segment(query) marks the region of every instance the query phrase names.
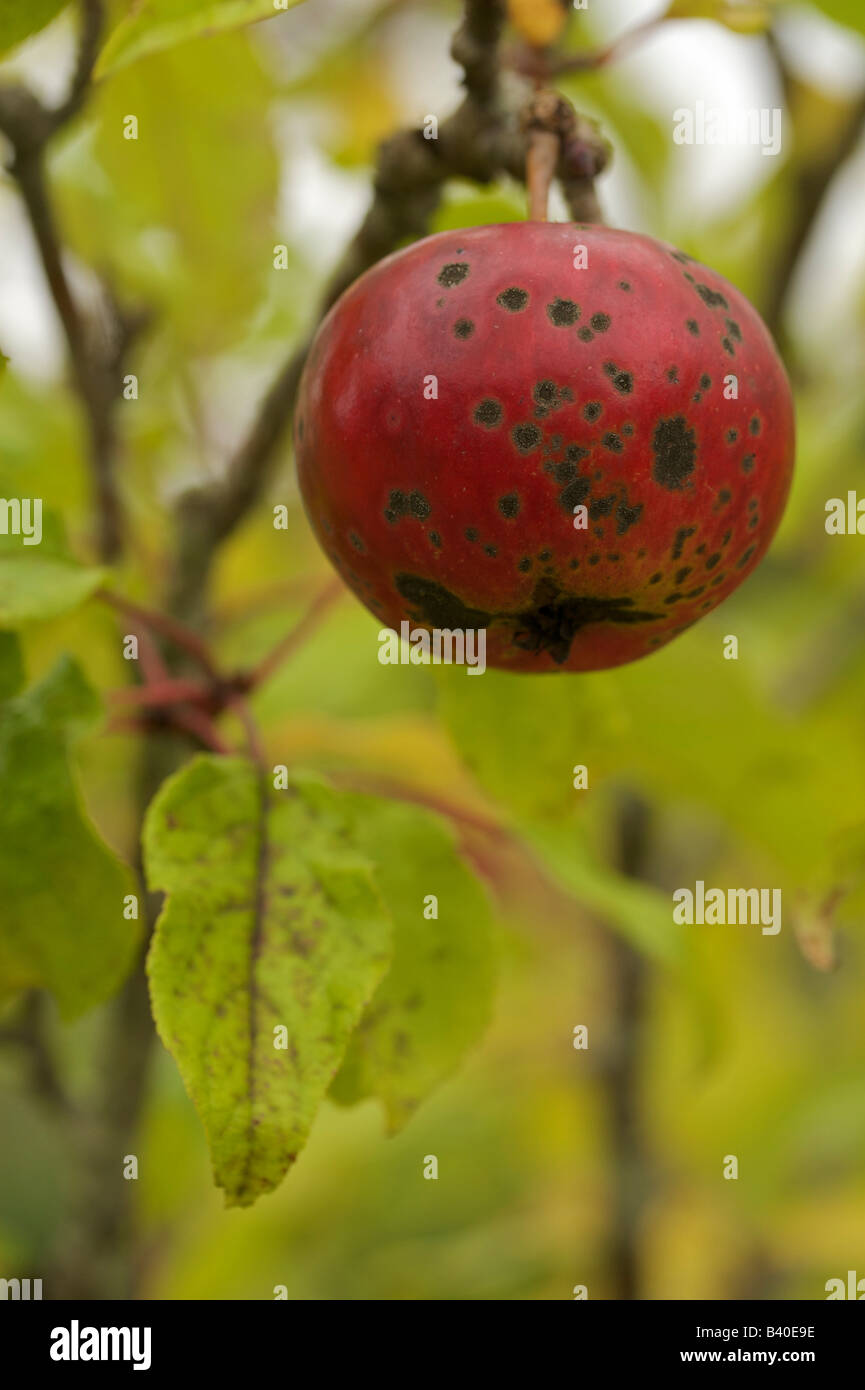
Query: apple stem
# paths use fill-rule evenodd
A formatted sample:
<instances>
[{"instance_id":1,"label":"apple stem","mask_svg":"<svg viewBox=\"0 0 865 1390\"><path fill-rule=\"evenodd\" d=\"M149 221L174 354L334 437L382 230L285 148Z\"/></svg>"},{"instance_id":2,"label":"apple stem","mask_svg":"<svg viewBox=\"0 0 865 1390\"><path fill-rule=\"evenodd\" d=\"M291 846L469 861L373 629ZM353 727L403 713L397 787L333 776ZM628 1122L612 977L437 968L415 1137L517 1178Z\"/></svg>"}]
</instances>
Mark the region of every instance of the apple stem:
<instances>
[{"instance_id":1,"label":"apple stem","mask_svg":"<svg viewBox=\"0 0 865 1390\"><path fill-rule=\"evenodd\" d=\"M561 148L559 136L552 132L538 127L529 130L526 169L526 180L528 195L528 219L544 222L548 220L548 202L550 189L558 162Z\"/></svg>"},{"instance_id":2,"label":"apple stem","mask_svg":"<svg viewBox=\"0 0 865 1390\"><path fill-rule=\"evenodd\" d=\"M608 163L611 147L602 137L596 124L575 111L570 102L553 90L541 88L535 91L522 109L520 123L526 138L526 182L528 193L528 215L531 220L548 221L548 197L553 178L559 178L573 221L602 221L593 181Z\"/></svg>"}]
</instances>

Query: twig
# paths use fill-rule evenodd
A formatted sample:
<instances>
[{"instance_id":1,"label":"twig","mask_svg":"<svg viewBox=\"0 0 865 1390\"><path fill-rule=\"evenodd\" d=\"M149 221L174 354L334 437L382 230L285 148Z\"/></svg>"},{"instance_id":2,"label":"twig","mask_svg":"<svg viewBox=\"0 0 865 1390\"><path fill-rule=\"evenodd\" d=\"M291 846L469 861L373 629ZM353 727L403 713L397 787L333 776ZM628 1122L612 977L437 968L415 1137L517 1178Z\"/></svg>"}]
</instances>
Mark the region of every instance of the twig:
<instances>
[{"instance_id":1,"label":"twig","mask_svg":"<svg viewBox=\"0 0 865 1390\"><path fill-rule=\"evenodd\" d=\"M247 676L245 688L250 689L258 686L268 679L289 657L293 655L315 630L326 612L345 592L342 581L335 578L327 583L315 597L304 615L286 636Z\"/></svg>"},{"instance_id":2,"label":"twig","mask_svg":"<svg viewBox=\"0 0 865 1390\"><path fill-rule=\"evenodd\" d=\"M89 95L103 28L104 12L101 0L81 0L82 24L74 75L66 98L56 109L47 108L33 93L18 83L0 86L0 129L13 148L8 170L18 185L49 287L67 342L71 371L86 419L98 526L98 552L104 561L113 561L122 546L122 515L115 474L116 434L114 414L123 362L130 346L147 321L147 315L123 311L108 285L103 287L103 298L109 322L101 337L85 317L72 292L64 266L57 220L45 179L45 153L50 140L81 111Z\"/></svg>"},{"instance_id":3,"label":"twig","mask_svg":"<svg viewBox=\"0 0 865 1390\"><path fill-rule=\"evenodd\" d=\"M228 706L234 709L244 728L247 740L247 745L250 757L256 764L260 772L265 771L267 764L267 756L259 728L246 699L238 693L231 693L227 699Z\"/></svg>"},{"instance_id":4,"label":"twig","mask_svg":"<svg viewBox=\"0 0 865 1390\"><path fill-rule=\"evenodd\" d=\"M865 92L851 107L834 143L828 147L822 144L816 157L809 156L795 164L793 178L795 193L792 212L779 253L768 277L768 288L762 305L763 317L777 340L782 340L786 305L800 259L836 174L855 149L865 129ZM771 28L765 37L783 90L788 115L792 116L795 79L787 62L775 28Z\"/></svg>"},{"instance_id":5,"label":"twig","mask_svg":"<svg viewBox=\"0 0 865 1390\"><path fill-rule=\"evenodd\" d=\"M76 62L70 89L63 103L51 113L52 126L55 131L70 122L84 106L88 97L93 74L100 49L104 26L104 15L101 0L82 0L82 25Z\"/></svg>"},{"instance_id":6,"label":"twig","mask_svg":"<svg viewBox=\"0 0 865 1390\"><path fill-rule=\"evenodd\" d=\"M523 178L526 146L514 122L501 112L498 100L498 44L505 18L504 0L466 0L464 22L453 39L452 54L463 68L466 96L456 112L441 124L437 140L424 140L422 130L406 130L386 140L379 149L370 209L325 290L320 309L322 315L356 278L406 239L424 235L448 177L466 177L486 184L504 172ZM208 566L216 545L234 530L260 495L275 451L290 419L309 345L308 339L277 372L247 435L232 458L224 483L215 489L189 494L180 517L186 552L195 559L195 571ZM186 613L192 613L189 570L181 569L176 588L179 604Z\"/></svg>"},{"instance_id":7,"label":"twig","mask_svg":"<svg viewBox=\"0 0 865 1390\"><path fill-rule=\"evenodd\" d=\"M608 934L608 955L612 996L609 1048L601 1070L609 1120L612 1155L612 1206L610 1248L612 1298L631 1302L640 1298L639 1234L640 1220L650 1180L639 1108L639 1085L648 980L647 965L642 956L615 931ZM619 869L628 877L639 880L649 880L651 811L647 803L637 795L626 794L618 812Z\"/></svg>"},{"instance_id":8,"label":"twig","mask_svg":"<svg viewBox=\"0 0 865 1390\"><path fill-rule=\"evenodd\" d=\"M0 1029L0 1044L17 1045L25 1049L29 1059L34 1094L59 1113L67 1117L77 1116L77 1110L67 1093L58 1073L54 1057L46 1037L47 1019L47 997L35 989L25 996L17 1021Z\"/></svg>"},{"instance_id":9,"label":"twig","mask_svg":"<svg viewBox=\"0 0 865 1390\"><path fill-rule=\"evenodd\" d=\"M139 708L156 707L167 707L175 704L190 703L200 704L209 697L209 689L207 685L195 680L175 678L169 676L156 682L125 687L109 693L109 699L116 704L134 705Z\"/></svg>"},{"instance_id":10,"label":"twig","mask_svg":"<svg viewBox=\"0 0 865 1390\"><path fill-rule=\"evenodd\" d=\"M605 48L566 55L551 54L546 50L529 45L522 45L505 50L502 60L502 66L513 70L524 76L545 82L557 77L572 73L595 71L620 60L633 48L658 29L668 17L663 14L649 19L627 31Z\"/></svg>"},{"instance_id":11,"label":"twig","mask_svg":"<svg viewBox=\"0 0 865 1390\"><path fill-rule=\"evenodd\" d=\"M110 590L101 589L95 594L98 599L154 632L166 638L187 654L211 677L215 677L217 673L214 659L206 642L188 626L170 615L138 604Z\"/></svg>"}]
</instances>

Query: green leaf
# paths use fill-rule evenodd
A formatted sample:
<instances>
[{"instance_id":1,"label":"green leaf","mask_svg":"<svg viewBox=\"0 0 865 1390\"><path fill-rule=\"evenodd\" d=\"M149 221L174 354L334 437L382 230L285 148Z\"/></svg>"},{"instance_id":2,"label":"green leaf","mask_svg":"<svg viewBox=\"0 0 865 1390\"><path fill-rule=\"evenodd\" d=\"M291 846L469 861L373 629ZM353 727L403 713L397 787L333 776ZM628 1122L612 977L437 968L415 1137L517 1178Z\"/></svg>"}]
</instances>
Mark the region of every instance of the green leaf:
<instances>
[{"instance_id":1,"label":"green leaf","mask_svg":"<svg viewBox=\"0 0 865 1390\"><path fill-rule=\"evenodd\" d=\"M150 886L169 895L158 923L148 962L155 1019L163 1041L174 1057L207 1131L217 1185L225 1189L227 1205L248 1205L277 1186L306 1141L313 1119L338 1067L350 1036L389 961L390 923L373 883L369 862L354 847L342 797L319 782L299 780L280 793L261 786L254 766L243 759L202 756L167 781L154 799L144 823L144 854ZM279 1028L287 1029L287 1047L277 1047Z\"/></svg>"},{"instance_id":2,"label":"green leaf","mask_svg":"<svg viewBox=\"0 0 865 1390\"><path fill-rule=\"evenodd\" d=\"M250 45L234 35L221 35L189 50L162 51L97 89L89 111L93 124L65 149L57 170L60 208L72 249L89 263L110 266L119 290L129 301L148 303L156 312L160 326L160 380L186 379L191 358L212 356L246 338L250 317L264 294L290 294L287 278L273 268L273 245L283 240L273 229L280 168L271 113L276 86ZM137 139L123 138L129 114L138 121ZM243 149L243 160L225 158L225 151ZM214 92L231 92L231 101L213 101ZM164 158L169 147L182 152L177 159Z\"/></svg>"},{"instance_id":3,"label":"green leaf","mask_svg":"<svg viewBox=\"0 0 865 1390\"><path fill-rule=\"evenodd\" d=\"M124 67L146 55L158 52L204 35L211 35L275 17L298 4L302 0L280 0L279 8L272 0L141 0L114 29L104 48L97 66L97 79Z\"/></svg>"},{"instance_id":4,"label":"green leaf","mask_svg":"<svg viewBox=\"0 0 865 1390\"><path fill-rule=\"evenodd\" d=\"M861 33L865 33L865 12L861 4L861 0L814 0L816 7L839 25L846 26Z\"/></svg>"},{"instance_id":5,"label":"green leaf","mask_svg":"<svg viewBox=\"0 0 865 1390\"><path fill-rule=\"evenodd\" d=\"M5 53L47 25L66 6L67 0L0 0L0 55Z\"/></svg>"},{"instance_id":6,"label":"green leaf","mask_svg":"<svg viewBox=\"0 0 865 1390\"><path fill-rule=\"evenodd\" d=\"M0 902L0 997L21 988L40 986L55 993L63 1017L75 1016L113 993L130 966L137 937L123 917L123 899L132 889L128 871L99 839L84 810L68 761L69 744L99 716L99 702L76 663L65 656L39 684L0 707ZM21 676L7 642L0 645L0 685L4 688Z\"/></svg>"},{"instance_id":7,"label":"green leaf","mask_svg":"<svg viewBox=\"0 0 865 1390\"><path fill-rule=\"evenodd\" d=\"M584 907L610 922L639 950L667 966L681 966L685 958L682 930L673 923L671 898L648 884L628 878L602 862L592 851L575 819L571 817L570 822L524 824L519 828L523 838L556 881Z\"/></svg>"},{"instance_id":8,"label":"green leaf","mask_svg":"<svg viewBox=\"0 0 865 1390\"><path fill-rule=\"evenodd\" d=\"M35 510L14 512L9 509L15 501L20 508L23 499L0 499L0 524L5 518L7 534L0 533L0 627L14 627L27 622L52 618L73 608L90 596L105 577L103 569L82 566L70 556L58 519L48 512L41 523L41 539L35 544L26 543L25 531L38 535ZM18 534L13 533L13 526L18 528ZM27 499L32 503L40 499Z\"/></svg>"},{"instance_id":9,"label":"green leaf","mask_svg":"<svg viewBox=\"0 0 865 1390\"><path fill-rule=\"evenodd\" d=\"M485 791L520 818L555 819L567 815L581 794L573 789L573 765L589 763L599 750L616 743L620 718L618 704L611 691L609 677L546 679L488 669L481 680L468 682L454 678L464 673L441 667L436 672L441 718L464 760Z\"/></svg>"},{"instance_id":10,"label":"green leaf","mask_svg":"<svg viewBox=\"0 0 865 1390\"><path fill-rule=\"evenodd\" d=\"M394 961L358 1026L331 1092L334 1099L347 1104L375 1094L384 1102L390 1132L400 1130L424 1098L457 1067L467 1049L476 1042L489 1021L493 984L490 912L484 891L459 857L449 827L439 817L406 804L358 798L358 841L376 864L376 881L395 921ZM437 900L437 917L425 917L425 901L432 894Z\"/></svg>"}]
</instances>

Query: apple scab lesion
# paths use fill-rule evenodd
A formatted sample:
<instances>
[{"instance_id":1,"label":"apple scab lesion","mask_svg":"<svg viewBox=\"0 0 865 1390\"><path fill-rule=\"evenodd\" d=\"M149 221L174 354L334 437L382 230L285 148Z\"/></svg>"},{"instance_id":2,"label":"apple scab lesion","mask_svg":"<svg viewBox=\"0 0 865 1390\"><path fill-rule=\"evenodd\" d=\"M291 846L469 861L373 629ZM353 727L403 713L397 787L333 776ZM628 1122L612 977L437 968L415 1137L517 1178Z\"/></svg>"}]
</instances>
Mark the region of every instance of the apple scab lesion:
<instances>
[{"instance_id":1,"label":"apple scab lesion","mask_svg":"<svg viewBox=\"0 0 865 1390\"><path fill-rule=\"evenodd\" d=\"M569 327L576 323L580 315L580 307L575 301L558 297L546 306L546 313L553 326L560 327Z\"/></svg>"},{"instance_id":2,"label":"apple scab lesion","mask_svg":"<svg viewBox=\"0 0 865 1390\"><path fill-rule=\"evenodd\" d=\"M451 288L463 282L468 275L470 270L469 264L464 262L454 262L443 266L437 276L437 283L444 288Z\"/></svg>"},{"instance_id":3,"label":"apple scab lesion","mask_svg":"<svg viewBox=\"0 0 865 1390\"><path fill-rule=\"evenodd\" d=\"M494 612L472 608L440 583L413 574L401 573L394 576L395 588L413 610L411 617L434 628L465 629L489 628L494 623L511 629L514 647L533 652L547 652L555 663L561 665L567 660L575 635L589 624L604 622L631 625L659 620L664 615L635 607L635 599L625 596L615 598L572 595L565 593L549 576L539 580L534 589L530 606L516 613Z\"/></svg>"},{"instance_id":4,"label":"apple scab lesion","mask_svg":"<svg viewBox=\"0 0 865 1390\"><path fill-rule=\"evenodd\" d=\"M529 295L527 291L517 287L508 287L497 296L496 302L508 312L515 313L523 311L529 302Z\"/></svg>"}]
</instances>

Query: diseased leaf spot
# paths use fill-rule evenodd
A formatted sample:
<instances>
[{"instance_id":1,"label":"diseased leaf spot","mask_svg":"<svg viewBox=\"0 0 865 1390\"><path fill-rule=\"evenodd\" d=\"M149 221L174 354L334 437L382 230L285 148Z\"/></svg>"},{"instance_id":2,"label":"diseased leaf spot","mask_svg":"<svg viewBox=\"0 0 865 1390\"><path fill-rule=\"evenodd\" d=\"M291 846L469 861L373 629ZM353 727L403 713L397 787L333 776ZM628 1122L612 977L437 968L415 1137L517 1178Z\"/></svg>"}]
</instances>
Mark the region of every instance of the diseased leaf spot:
<instances>
[{"instance_id":1,"label":"diseased leaf spot","mask_svg":"<svg viewBox=\"0 0 865 1390\"><path fill-rule=\"evenodd\" d=\"M598 401L591 401L585 405L582 412L585 419L589 422L593 422L598 419L602 411L602 404Z\"/></svg>"},{"instance_id":2,"label":"diseased leaf spot","mask_svg":"<svg viewBox=\"0 0 865 1390\"><path fill-rule=\"evenodd\" d=\"M606 332L611 327L611 316L602 312L597 312L591 316L590 321L591 328L598 333Z\"/></svg>"},{"instance_id":3,"label":"diseased leaf spot","mask_svg":"<svg viewBox=\"0 0 865 1390\"><path fill-rule=\"evenodd\" d=\"M686 320L686 326L689 332L694 336L700 336L700 331L699 324L695 319L691 318L691 319Z\"/></svg>"},{"instance_id":4,"label":"diseased leaf spot","mask_svg":"<svg viewBox=\"0 0 865 1390\"><path fill-rule=\"evenodd\" d=\"M461 318L455 322L453 330L454 334L458 339L465 340L469 338L475 330L475 326L472 320Z\"/></svg>"}]
</instances>

